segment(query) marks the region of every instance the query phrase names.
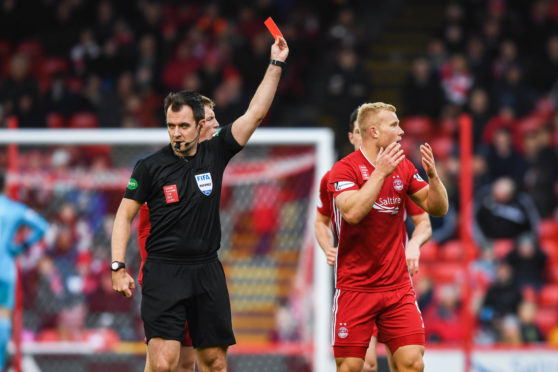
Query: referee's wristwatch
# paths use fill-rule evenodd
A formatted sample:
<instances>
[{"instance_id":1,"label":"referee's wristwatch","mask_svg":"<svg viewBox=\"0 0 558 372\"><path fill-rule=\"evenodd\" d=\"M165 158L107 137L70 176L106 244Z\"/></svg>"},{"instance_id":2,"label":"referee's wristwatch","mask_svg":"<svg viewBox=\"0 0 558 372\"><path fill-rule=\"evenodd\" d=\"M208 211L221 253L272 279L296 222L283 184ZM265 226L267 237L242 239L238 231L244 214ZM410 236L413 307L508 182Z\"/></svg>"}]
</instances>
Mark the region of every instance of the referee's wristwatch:
<instances>
[{"instance_id":1,"label":"referee's wristwatch","mask_svg":"<svg viewBox=\"0 0 558 372\"><path fill-rule=\"evenodd\" d=\"M125 267L126 266L124 262L117 261L113 261L110 267L113 272L115 272Z\"/></svg>"}]
</instances>

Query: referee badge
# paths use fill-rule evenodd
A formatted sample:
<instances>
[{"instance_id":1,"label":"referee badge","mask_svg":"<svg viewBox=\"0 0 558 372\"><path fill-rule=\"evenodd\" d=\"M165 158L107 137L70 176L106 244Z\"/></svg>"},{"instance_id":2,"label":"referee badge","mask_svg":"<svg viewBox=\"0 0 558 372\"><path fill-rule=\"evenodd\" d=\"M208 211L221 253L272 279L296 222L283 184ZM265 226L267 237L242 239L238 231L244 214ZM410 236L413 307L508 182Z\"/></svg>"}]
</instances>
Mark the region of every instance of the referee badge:
<instances>
[{"instance_id":1,"label":"referee badge","mask_svg":"<svg viewBox=\"0 0 558 372\"><path fill-rule=\"evenodd\" d=\"M205 173L201 174L195 175L195 178L198 186L201 192L207 196L211 195L213 185L212 182L211 174L209 173Z\"/></svg>"}]
</instances>

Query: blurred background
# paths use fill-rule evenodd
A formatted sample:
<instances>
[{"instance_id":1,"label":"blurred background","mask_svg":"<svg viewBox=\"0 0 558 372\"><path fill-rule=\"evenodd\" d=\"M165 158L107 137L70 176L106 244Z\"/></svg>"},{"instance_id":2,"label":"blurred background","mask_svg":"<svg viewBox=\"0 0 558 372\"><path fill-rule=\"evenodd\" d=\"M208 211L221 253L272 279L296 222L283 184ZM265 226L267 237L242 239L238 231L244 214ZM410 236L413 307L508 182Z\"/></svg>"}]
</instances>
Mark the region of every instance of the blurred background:
<instances>
[{"instance_id":1,"label":"blurred background","mask_svg":"<svg viewBox=\"0 0 558 372\"><path fill-rule=\"evenodd\" d=\"M266 128L325 127L335 132L334 159L341 158L353 150L347 139L349 113L363 102L383 101L394 104L406 134L402 142L407 156L421 169L417 145L427 140L433 147L437 166L450 195L450 213L444 218L432 218L433 237L421 250L421 269L414 282L425 323L428 349L492 348L553 350L558 342L558 0L369 1L328 0L317 3L285 0L224 1L40 0L28 1L0 0L0 127L5 129L14 117L19 128L65 129L102 128L161 128L163 124L162 100L169 91L187 89L199 91L216 102L215 114L222 126L243 114L267 66L272 39L262 21L272 15L290 46L290 55L273 105L262 126ZM139 146L122 148L106 145L20 146L18 168L7 178L16 198L35 208L52 224L47 236L21 259L23 291L23 342L85 341L93 333L110 352L125 346L138 355L137 364L119 361L121 368L140 368L143 332L138 310L139 295L129 302L112 293L108 268L110 234L115 211L135 160L153 149ZM314 205L312 148L307 147L254 147L238 158L223 193L224 242L221 254L229 279L239 345L306 344L307 336L299 289L308 266L305 248L306 225ZM466 230L472 234L472 246L463 241L459 192L462 182L459 127L464 117L470 119L474 202ZM312 363L291 349L281 361L288 371L309 371ZM293 170L267 179L261 169L280 169L286 158ZM246 172L246 163L258 182L242 186L233 176ZM13 169L7 145L0 145L0 167ZM138 270L137 242L130 242L131 271ZM255 371L262 367L234 365L231 370ZM97 370L91 362L82 370Z\"/></svg>"}]
</instances>

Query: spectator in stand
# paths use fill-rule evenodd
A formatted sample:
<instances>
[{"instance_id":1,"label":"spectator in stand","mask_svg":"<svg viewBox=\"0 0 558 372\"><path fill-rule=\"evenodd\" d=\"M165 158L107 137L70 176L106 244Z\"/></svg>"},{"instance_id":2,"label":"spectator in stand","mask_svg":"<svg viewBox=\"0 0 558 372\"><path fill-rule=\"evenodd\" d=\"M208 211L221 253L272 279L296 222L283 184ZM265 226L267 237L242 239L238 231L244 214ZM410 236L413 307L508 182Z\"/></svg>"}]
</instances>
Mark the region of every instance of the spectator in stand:
<instances>
[{"instance_id":1,"label":"spectator in stand","mask_svg":"<svg viewBox=\"0 0 558 372\"><path fill-rule=\"evenodd\" d=\"M424 313L426 337L427 341L439 343L459 343L463 338L465 333L464 326L461 316L461 307L459 295L459 290L455 284L446 284L437 290L439 297L433 305L428 308Z\"/></svg>"},{"instance_id":2,"label":"spectator in stand","mask_svg":"<svg viewBox=\"0 0 558 372\"><path fill-rule=\"evenodd\" d=\"M19 127L41 127L45 126L44 116L42 111L39 85L37 79L29 73L29 58L23 54L17 54L11 58L9 75L4 78L0 84L0 117L7 117L11 115L17 115Z\"/></svg>"},{"instance_id":3,"label":"spectator in stand","mask_svg":"<svg viewBox=\"0 0 558 372\"><path fill-rule=\"evenodd\" d=\"M524 233L517 238L514 245L514 249L506 255L505 260L512 268L517 282L520 288L531 287L539 290L542 286L544 282L544 278L547 256L545 252L541 250L537 242L536 235L529 233Z\"/></svg>"},{"instance_id":4,"label":"spectator in stand","mask_svg":"<svg viewBox=\"0 0 558 372\"><path fill-rule=\"evenodd\" d=\"M473 78L468 69L467 61L462 54L455 54L442 68L441 82L446 96L447 101L461 107L467 102L469 92L473 85Z\"/></svg>"},{"instance_id":5,"label":"spectator in stand","mask_svg":"<svg viewBox=\"0 0 558 372\"><path fill-rule=\"evenodd\" d=\"M435 38L430 40L428 44L427 57L430 67L434 74L440 79L442 68L448 59L446 48L443 42L439 38Z\"/></svg>"},{"instance_id":6,"label":"spectator in stand","mask_svg":"<svg viewBox=\"0 0 558 372\"><path fill-rule=\"evenodd\" d=\"M483 41L478 37L473 37L468 41L466 56L468 65L474 81L477 88L487 89L491 86L492 78L490 61L486 56Z\"/></svg>"},{"instance_id":7,"label":"spectator in stand","mask_svg":"<svg viewBox=\"0 0 558 372\"><path fill-rule=\"evenodd\" d=\"M494 137L497 130L501 128L507 128L511 131L513 136L515 137L515 133L519 126L519 124L516 118L514 109L510 106L504 106L499 108L498 114L490 119L483 129L481 138L484 145L489 146L494 143Z\"/></svg>"},{"instance_id":8,"label":"spectator in stand","mask_svg":"<svg viewBox=\"0 0 558 372\"><path fill-rule=\"evenodd\" d=\"M520 323L521 337L522 341L526 343L539 343L544 341L542 333L538 327L535 323L535 316L537 311L537 307L534 301L523 301L519 306L518 314Z\"/></svg>"},{"instance_id":9,"label":"spectator in stand","mask_svg":"<svg viewBox=\"0 0 558 372\"><path fill-rule=\"evenodd\" d=\"M496 107L505 107L503 106L513 107L518 116L523 116L529 113L534 108L534 99L535 95L532 89L523 82L523 72L520 66L513 64L504 73L502 78L496 80L494 86L492 94L492 101Z\"/></svg>"},{"instance_id":10,"label":"spectator in stand","mask_svg":"<svg viewBox=\"0 0 558 372\"><path fill-rule=\"evenodd\" d=\"M523 157L512 147L512 136L509 128L505 127L501 127L496 132L494 136L493 143L488 149L487 159L487 163L489 167L489 174L492 180L493 180L503 177L509 177L513 179L516 184L521 185L526 169L526 165Z\"/></svg>"},{"instance_id":11,"label":"spectator in stand","mask_svg":"<svg viewBox=\"0 0 558 372\"><path fill-rule=\"evenodd\" d=\"M469 114L471 115L473 123L473 143L476 148L481 144L481 136L484 129L491 117L490 103L488 95L484 89L480 88L476 88L471 93L469 101Z\"/></svg>"},{"instance_id":12,"label":"spectator in stand","mask_svg":"<svg viewBox=\"0 0 558 372\"><path fill-rule=\"evenodd\" d=\"M521 326L518 318L514 315L509 314L504 317L501 321L498 326L499 338L499 342L507 346L519 346L522 344L521 331Z\"/></svg>"},{"instance_id":13,"label":"spectator in stand","mask_svg":"<svg viewBox=\"0 0 558 372\"><path fill-rule=\"evenodd\" d=\"M496 180L491 184L484 187L479 190L476 197L477 203L475 207L475 230L477 243L482 247L487 247L492 239L510 238L514 239L524 232L530 232L535 233L540 220L540 218L532 199L526 194L517 190L517 186L513 180L507 177L503 177Z\"/></svg>"},{"instance_id":14,"label":"spectator in stand","mask_svg":"<svg viewBox=\"0 0 558 372\"><path fill-rule=\"evenodd\" d=\"M531 82L540 95L546 94L558 80L558 35L554 35L548 39L547 43L546 54L542 57L535 59L534 64L535 68L532 69L533 81Z\"/></svg>"},{"instance_id":15,"label":"spectator in stand","mask_svg":"<svg viewBox=\"0 0 558 372\"><path fill-rule=\"evenodd\" d=\"M524 137L524 149L528 164L528 169L526 175L526 187L536 206L542 218L547 218L552 216L555 211L558 204L556 192L556 184L558 181L558 155L555 148L551 147L549 131L544 127L529 133Z\"/></svg>"},{"instance_id":16,"label":"spectator in stand","mask_svg":"<svg viewBox=\"0 0 558 372\"><path fill-rule=\"evenodd\" d=\"M522 294L515 280L513 270L510 265L505 262L499 262L496 269L496 275L494 283L491 284L487 290L479 315L482 322L490 326L497 333L500 323L504 316L516 314L519 306L522 300Z\"/></svg>"},{"instance_id":17,"label":"spectator in stand","mask_svg":"<svg viewBox=\"0 0 558 372\"><path fill-rule=\"evenodd\" d=\"M416 59L413 63L412 71L408 75L402 91L405 110L405 115L426 115L432 117L438 117L440 109L444 103L444 98L438 77L431 71L427 60L421 57Z\"/></svg>"},{"instance_id":18,"label":"spectator in stand","mask_svg":"<svg viewBox=\"0 0 558 372\"><path fill-rule=\"evenodd\" d=\"M523 65L519 59L518 55L517 46L515 42L510 39L505 39L500 45L500 54L498 58L494 61L492 71L494 79L503 79L511 68L516 67L523 68Z\"/></svg>"}]
</instances>

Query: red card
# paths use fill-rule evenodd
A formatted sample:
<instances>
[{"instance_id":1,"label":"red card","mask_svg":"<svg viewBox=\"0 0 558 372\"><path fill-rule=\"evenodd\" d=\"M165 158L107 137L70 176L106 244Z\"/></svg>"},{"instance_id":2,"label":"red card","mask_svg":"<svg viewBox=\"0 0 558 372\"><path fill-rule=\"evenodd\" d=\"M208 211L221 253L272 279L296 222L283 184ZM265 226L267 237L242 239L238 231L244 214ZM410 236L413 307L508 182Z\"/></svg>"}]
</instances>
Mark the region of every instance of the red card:
<instances>
[{"instance_id":1,"label":"red card","mask_svg":"<svg viewBox=\"0 0 558 372\"><path fill-rule=\"evenodd\" d=\"M177 191L177 186L175 185L171 185L167 186L164 186L164 193L166 200L167 204L172 203L174 203L179 201L179 199Z\"/></svg>"},{"instance_id":2,"label":"red card","mask_svg":"<svg viewBox=\"0 0 558 372\"><path fill-rule=\"evenodd\" d=\"M264 23L276 41L277 37L283 37L282 33L281 32L278 28L274 21L273 21L271 17L268 17L268 18Z\"/></svg>"}]
</instances>

